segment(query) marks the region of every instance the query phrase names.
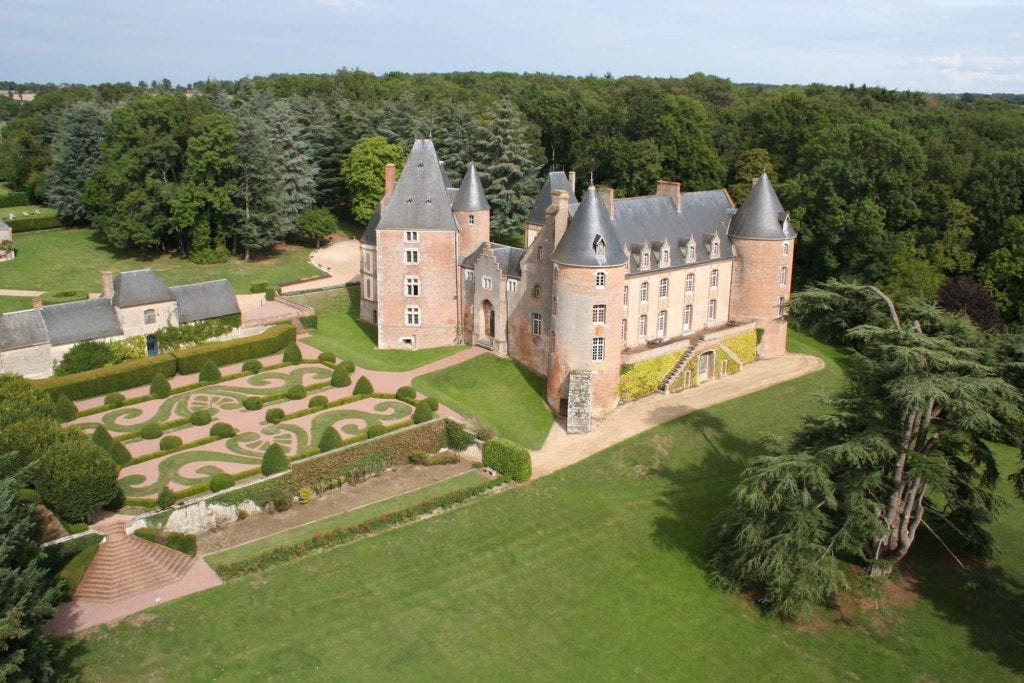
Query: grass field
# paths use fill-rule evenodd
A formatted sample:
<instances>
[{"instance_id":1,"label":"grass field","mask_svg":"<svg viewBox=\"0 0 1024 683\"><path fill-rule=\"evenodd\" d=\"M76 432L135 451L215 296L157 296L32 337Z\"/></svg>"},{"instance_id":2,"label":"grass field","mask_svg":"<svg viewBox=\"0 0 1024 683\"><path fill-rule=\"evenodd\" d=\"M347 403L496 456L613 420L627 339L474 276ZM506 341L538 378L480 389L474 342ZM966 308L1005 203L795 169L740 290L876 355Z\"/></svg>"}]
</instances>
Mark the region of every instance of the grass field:
<instances>
[{"instance_id":1,"label":"grass field","mask_svg":"<svg viewBox=\"0 0 1024 683\"><path fill-rule=\"evenodd\" d=\"M436 398L459 413L495 428L500 436L514 440L531 449L538 449L543 445L554 419L544 400L545 379L507 359L485 354L473 358L458 365L413 379L413 386L419 391Z\"/></svg>"},{"instance_id":2,"label":"grass field","mask_svg":"<svg viewBox=\"0 0 1024 683\"><path fill-rule=\"evenodd\" d=\"M45 290L60 289L99 292L101 287L101 271L108 270L115 272L151 267L168 286L224 278L228 279L238 293L248 293L251 283L263 281L277 283L321 274L308 260L310 248L283 244L271 257L245 262L237 258L222 264L199 265L174 255L160 254L148 259L136 253L111 249L92 229L59 229L15 234L17 258L1 265L0 284L3 288Z\"/></svg>"},{"instance_id":3,"label":"grass field","mask_svg":"<svg viewBox=\"0 0 1024 683\"><path fill-rule=\"evenodd\" d=\"M1019 680L1024 671L1024 598L1020 584L1024 515L1017 500L994 528L1000 559L1018 578L1000 577L995 571L959 574L943 556L926 571L923 561L936 551L926 542L914 551L918 596L895 606L856 614L823 613L820 623L800 628L762 616L747 599L715 589L707 581L708 526L725 503L743 462L760 452L757 437L768 430L783 436L797 427L801 414L822 410L812 397L837 385L842 376L833 361L824 371L689 415L638 435L569 468L499 495L485 497L453 512L338 548L153 609L116 627L95 631L77 646L84 680L254 680L302 678L309 680L803 680ZM832 359L830 350L792 336L792 348L814 349Z\"/></svg>"},{"instance_id":4,"label":"grass field","mask_svg":"<svg viewBox=\"0 0 1024 683\"><path fill-rule=\"evenodd\" d=\"M20 297L0 296L0 313L4 313L14 311L24 310L32 307L32 297Z\"/></svg>"},{"instance_id":5,"label":"grass field","mask_svg":"<svg viewBox=\"0 0 1024 683\"><path fill-rule=\"evenodd\" d=\"M6 207L0 208L0 219L6 221L20 218L39 217L54 217L58 214L55 209L44 207L40 205L21 205L23 206ZM9 219L10 214L15 214L15 219ZM23 212L27 212L30 216L24 216ZM39 209L39 214L33 213Z\"/></svg>"},{"instance_id":6,"label":"grass field","mask_svg":"<svg viewBox=\"0 0 1024 683\"><path fill-rule=\"evenodd\" d=\"M412 351L398 350L381 350L376 347L377 335L375 326L359 321L358 289L353 287L344 287L320 292L288 297L314 307L318 314L318 327L305 342L318 349L335 353L340 358L353 361L360 367L371 370L403 371L413 369L453 354L465 347L451 346Z\"/></svg>"}]
</instances>

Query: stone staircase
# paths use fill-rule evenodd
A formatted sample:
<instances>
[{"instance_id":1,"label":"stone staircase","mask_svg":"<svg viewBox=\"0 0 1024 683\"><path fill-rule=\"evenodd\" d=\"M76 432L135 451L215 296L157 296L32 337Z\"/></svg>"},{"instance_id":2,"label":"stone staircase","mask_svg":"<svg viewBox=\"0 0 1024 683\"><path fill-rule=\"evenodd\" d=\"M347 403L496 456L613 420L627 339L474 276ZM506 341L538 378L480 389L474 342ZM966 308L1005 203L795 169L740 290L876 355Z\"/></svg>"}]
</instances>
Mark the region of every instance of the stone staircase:
<instances>
[{"instance_id":1,"label":"stone staircase","mask_svg":"<svg viewBox=\"0 0 1024 683\"><path fill-rule=\"evenodd\" d=\"M696 347L691 346L680 358L670 371L661 382L658 387L658 391L664 394L669 393L670 388L680 373L695 353Z\"/></svg>"},{"instance_id":2,"label":"stone staircase","mask_svg":"<svg viewBox=\"0 0 1024 683\"><path fill-rule=\"evenodd\" d=\"M114 518L100 522L92 526L106 537L73 596L75 600L99 602L109 602L131 595L154 589L181 579L192 565L194 558L188 555L125 533L125 524L123 520Z\"/></svg>"}]
</instances>

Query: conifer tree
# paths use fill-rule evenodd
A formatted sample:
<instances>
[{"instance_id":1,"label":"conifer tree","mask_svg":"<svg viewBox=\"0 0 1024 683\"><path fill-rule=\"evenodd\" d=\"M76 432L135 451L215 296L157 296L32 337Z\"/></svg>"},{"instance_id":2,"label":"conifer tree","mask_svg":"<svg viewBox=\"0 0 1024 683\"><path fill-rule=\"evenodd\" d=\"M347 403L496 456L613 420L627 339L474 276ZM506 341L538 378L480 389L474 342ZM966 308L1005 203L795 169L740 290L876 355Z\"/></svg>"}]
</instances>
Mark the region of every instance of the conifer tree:
<instances>
[{"instance_id":1,"label":"conifer tree","mask_svg":"<svg viewBox=\"0 0 1024 683\"><path fill-rule=\"evenodd\" d=\"M506 97L487 127L487 133L480 146L480 158L478 162L481 177L491 208L491 227L494 239L506 238L519 230L539 187L538 165L533 159L527 127L510 99Z\"/></svg>"},{"instance_id":2,"label":"conifer tree","mask_svg":"<svg viewBox=\"0 0 1024 683\"><path fill-rule=\"evenodd\" d=\"M74 104L69 108L59 126L53 147L53 163L48 176L47 197L51 206L56 209L62 222L71 225L87 222L90 216L81 200L86 182L100 162L101 144L104 138L104 127L110 115L108 110L95 103L86 101Z\"/></svg>"}]
</instances>

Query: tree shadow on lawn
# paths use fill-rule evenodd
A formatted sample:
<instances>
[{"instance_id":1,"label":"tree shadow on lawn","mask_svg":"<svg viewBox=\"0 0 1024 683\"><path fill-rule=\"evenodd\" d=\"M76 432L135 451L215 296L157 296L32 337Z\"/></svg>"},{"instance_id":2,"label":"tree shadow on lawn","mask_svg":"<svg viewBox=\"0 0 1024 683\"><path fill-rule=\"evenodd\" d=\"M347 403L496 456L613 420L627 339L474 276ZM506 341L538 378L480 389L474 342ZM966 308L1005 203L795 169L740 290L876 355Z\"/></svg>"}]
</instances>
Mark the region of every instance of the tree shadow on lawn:
<instances>
[{"instance_id":1,"label":"tree shadow on lawn","mask_svg":"<svg viewBox=\"0 0 1024 683\"><path fill-rule=\"evenodd\" d=\"M83 228L76 228L74 229L91 230L87 241L97 245L100 249L108 254L113 258L118 260L153 261L167 253L158 249L150 252L127 248L119 248L112 245L108 242L99 229Z\"/></svg>"}]
</instances>

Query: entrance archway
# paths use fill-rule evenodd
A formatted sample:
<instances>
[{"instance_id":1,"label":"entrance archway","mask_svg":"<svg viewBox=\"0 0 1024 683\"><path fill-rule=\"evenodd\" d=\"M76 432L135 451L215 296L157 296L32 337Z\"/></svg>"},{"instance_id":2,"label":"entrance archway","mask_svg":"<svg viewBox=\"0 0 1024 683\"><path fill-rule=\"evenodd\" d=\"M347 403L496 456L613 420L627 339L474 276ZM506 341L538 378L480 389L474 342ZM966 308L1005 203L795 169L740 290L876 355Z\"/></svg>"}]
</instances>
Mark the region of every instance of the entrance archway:
<instances>
[{"instance_id":1,"label":"entrance archway","mask_svg":"<svg viewBox=\"0 0 1024 683\"><path fill-rule=\"evenodd\" d=\"M495 335L495 311L492 303L488 300L484 300L481 306L481 330L482 328L481 336L493 339Z\"/></svg>"},{"instance_id":2,"label":"entrance archway","mask_svg":"<svg viewBox=\"0 0 1024 683\"><path fill-rule=\"evenodd\" d=\"M708 351L700 355L698 361L698 380L703 381L711 379L713 373L715 356L714 351Z\"/></svg>"}]
</instances>

